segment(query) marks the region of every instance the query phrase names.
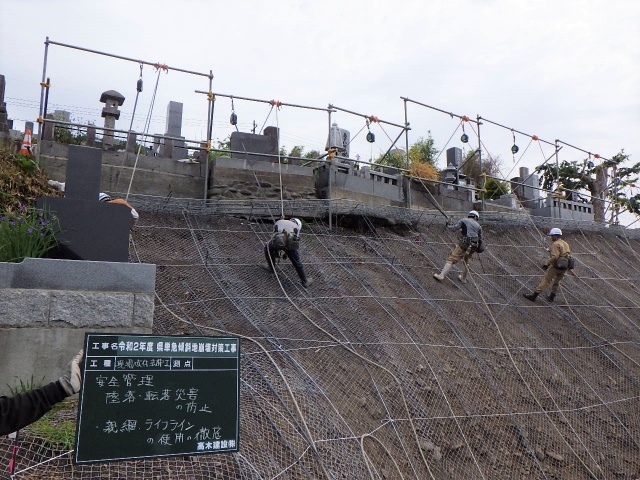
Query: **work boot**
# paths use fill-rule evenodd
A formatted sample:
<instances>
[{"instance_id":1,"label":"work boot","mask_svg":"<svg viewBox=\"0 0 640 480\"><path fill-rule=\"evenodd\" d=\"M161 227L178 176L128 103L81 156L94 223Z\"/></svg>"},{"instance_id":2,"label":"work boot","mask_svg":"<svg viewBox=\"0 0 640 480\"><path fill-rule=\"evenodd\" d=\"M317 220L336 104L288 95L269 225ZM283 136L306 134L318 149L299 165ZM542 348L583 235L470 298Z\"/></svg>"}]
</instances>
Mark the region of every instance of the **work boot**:
<instances>
[{"instance_id":1,"label":"work boot","mask_svg":"<svg viewBox=\"0 0 640 480\"><path fill-rule=\"evenodd\" d=\"M451 269L453 264L448 262L447 262L443 268L440 274L434 274L433 277L437 280L441 282L445 279Z\"/></svg>"},{"instance_id":2,"label":"work boot","mask_svg":"<svg viewBox=\"0 0 640 480\"><path fill-rule=\"evenodd\" d=\"M313 279L309 277L307 277L305 271L303 267L299 267L301 268L296 268L296 270L299 276L301 283L303 287L307 288L313 283Z\"/></svg>"},{"instance_id":3,"label":"work boot","mask_svg":"<svg viewBox=\"0 0 640 480\"><path fill-rule=\"evenodd\" d=\"M464 284L468 283L467 282L467 276L469 271L467 266L466 263L463 263L463 271L462 273L458 275L459 280Z\"/></svg>"},{"instance_id":4,"label":"work boot","mask_svg":"<svg viewBox=\"0 0 640 480\"><path fill-rule=\"evenodd\" d=\"M546 297L549 302L553 302L556 296L556 293L550 293L550 295Z\"/></svg>"},{"instance_id":5,"label":"work boot","mask_svg":"<svg viewBox=\"0 0 640 480\"><path fill-rule=\"evenodd\" d=\"M264 251L265 258L267 263L265 264L267 265L261 265L261 267L268 271L272 272L274 271L273 266L274 266L276 262L275 258L271 255L271 251L265 246Z\"/></svg>"},{"instance_id":6,"label":"work boot","mask_svg":"<svg viewBox=\"0 0 640 480\"><path fill-rule=\"evenodd\" d=\"M535 302L536 299L539 294L537 292L533 292L530 294L523 294L524 297L533 302Z\"/></svg>"}]
</instances>

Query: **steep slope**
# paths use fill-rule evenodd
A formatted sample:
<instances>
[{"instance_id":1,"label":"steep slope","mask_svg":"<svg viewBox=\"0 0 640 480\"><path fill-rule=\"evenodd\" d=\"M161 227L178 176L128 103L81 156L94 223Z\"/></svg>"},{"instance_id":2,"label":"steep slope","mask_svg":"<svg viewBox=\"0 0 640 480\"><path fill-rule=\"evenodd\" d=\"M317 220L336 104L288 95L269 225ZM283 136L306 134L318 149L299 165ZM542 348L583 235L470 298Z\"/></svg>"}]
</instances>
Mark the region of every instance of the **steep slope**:
<instances>
[{"instance_id":1,"label":"steep slope","mask_svg":"<svg viewBox=\"0 0 640 480\"><path fill-rule=\"evenodd\" d=\"M538 282L549 241L533 223L514 222L482 214L489 249L473 261L469 284L458 283L456 270L442 285L431 277L442 265L456 237L444 230L441 216L420 213L420 222L382 221L359 211L338 217L330 230L326 218L309 211L295 212L306 220L301 256L315 283L308 291L301 287L289 261L280 262L277 277L257 267L272 227L271 220L249 214L257 206L247 204L247 215L204 214L196 202L179 213L161 205L143 205L140 224L133 236L131 261L157 263L157 296L154 331L161 334L236 335L242 337L241 446L237 454L154 460L71 468L67 463L33 469L29 475L68 478L130 478L153 472L153 478L338 478L539 479L548 478L594 479L640 478L640 299L638 292L640 239L562 225L578 264L576 275L566 278L555 304L541 299L532 304L521 296Z\"/></svg>"}]
</instances>

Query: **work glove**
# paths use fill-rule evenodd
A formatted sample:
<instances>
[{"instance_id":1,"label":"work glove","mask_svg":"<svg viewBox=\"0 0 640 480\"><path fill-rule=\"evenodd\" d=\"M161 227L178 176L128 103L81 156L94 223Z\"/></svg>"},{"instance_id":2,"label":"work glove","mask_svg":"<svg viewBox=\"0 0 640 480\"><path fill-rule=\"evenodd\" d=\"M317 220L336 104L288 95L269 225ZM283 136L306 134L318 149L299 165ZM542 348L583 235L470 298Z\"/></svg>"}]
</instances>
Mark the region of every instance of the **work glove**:
<instances>
[{"instance_id":1,"label":"work glove","mask_svg":"<svg viewBox=\"0 0 640 480\"><path fill-rule=\"evenodd\" d=\"M68 396L70 396L79 392L81 387L82 377L80 366L85 352L81 350L73 357L68 366L69 371L67 375L60 377L59 381L64 389Z\"/></svg>"},{"instance_id":2,"label":"work glove","mask_svg":"<svg viewBox=\"0 0 640 480\"><path fill-rule=\"evenodd\" d=\"M549 265L545 264L543 266L542 264L542 269L546 271L548 269Z\"/></svg>"},{"instance_id":3,"label":"work glove","mask_svg":"<svg viewBox=\"0 0 640 480\"><path fill-rule=\"evenodd\" d=\"M454 222L453 221L451 218L447 218L446 222L446 226L450 226L453 225Z\"/></svg>"}]
</instances>

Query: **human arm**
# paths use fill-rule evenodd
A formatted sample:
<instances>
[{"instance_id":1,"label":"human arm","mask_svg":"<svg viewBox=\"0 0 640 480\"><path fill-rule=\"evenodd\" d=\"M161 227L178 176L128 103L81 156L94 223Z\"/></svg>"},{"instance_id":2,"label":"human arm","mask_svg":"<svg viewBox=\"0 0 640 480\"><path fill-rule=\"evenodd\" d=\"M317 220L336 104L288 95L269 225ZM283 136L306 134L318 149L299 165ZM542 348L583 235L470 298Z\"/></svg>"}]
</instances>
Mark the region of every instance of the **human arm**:
<instances>
[{"instance_id":1,"label":"human arm","mask_svg":"<svg viewBox=\"0 0 640 480\"><path fill-rule=\"evenodd\" d=\"M561 255L562 251L560 243L556 241L552 243L550 250L550 255L545 265L549 266L553 266Z\"/></svg>"},{"instance_id":2,"label":"human arm","mask_svg":"<svg viewBox=\"0 0 640 480\"><path fill-rule=\"evenodd\" d=\"M80 365L84 353L82 349L69 363L67 374L56 381L35 389L9 397L4 396L0 397L0 435L4 435L18 430L36 421L49 411L57 403L65 398L78 392L81 386L81 374Z\"/></svg>"},{"instance_id":3,"label":"human arm","mask_svg":"<svg viewBox=\"0 0 640 480\"><path fill-rule=\"evenodd\" d=\"M132 216L131 224L131 228L135 227L138 222L139 218L139 215L137 211L133 208L131 208L131 218Z\"/></svg>"},{"instance_id":4,"label":"human arm","mask_svg":"<svg viewBox=\"0 0 640 480\"><path fill-rule=\"evenodd\" d=\"M36 421L49 411L57 403L69 396L59 380L39 388L23 393L18 394L12 397L0 396L0 435L5 435L18 430Z\"/></svg>"},{"instance_id":5,"label":"human arm","mask_svg":"<svg viewBox=\"0 0 640 480\"><path fill-rule=\"evenodd\" d=\"M457 222L452 224L447 223L446 228L451 231L456 231L461 229L463 225L462 219Z\"/></svg>"}]
</instances>

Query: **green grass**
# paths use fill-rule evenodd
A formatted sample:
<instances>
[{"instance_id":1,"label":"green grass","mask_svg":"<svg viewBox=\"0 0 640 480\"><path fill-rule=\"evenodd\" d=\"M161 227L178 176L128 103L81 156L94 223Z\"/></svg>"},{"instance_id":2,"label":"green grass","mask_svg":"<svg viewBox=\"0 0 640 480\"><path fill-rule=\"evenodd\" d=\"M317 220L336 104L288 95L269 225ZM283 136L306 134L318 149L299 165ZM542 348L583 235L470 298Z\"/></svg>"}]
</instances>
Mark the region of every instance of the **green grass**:
<instances>
[{"instance_id":1,"label":"green grass","mask_svg":"<svg viewBox=\"0 0 640 480\"><path fill-rule=\"evenodd\" d=\"M43 385L44 380L44 376L40 381L36 381L32 374L31 377L28 381L23 381L22 379L18 379L18 380L13 387L7 383L7 386L12 396L32 390L38 388Z\"/></svg>"},{"instance_id":2,"label":"green grass","mask_svg":"<svg viewBox=\"0 0 640 480\"><path fill-rule=\"evenodd\" d=\"M77 410L77 399L67 399L57 405L40 419L23 429L24 433L45 439L52 449L60 451L68 451L74 449L76 425L75 418L73 421L63 418L67 416L59 415L61 411Z\"/></svg>"}]
</instances>

